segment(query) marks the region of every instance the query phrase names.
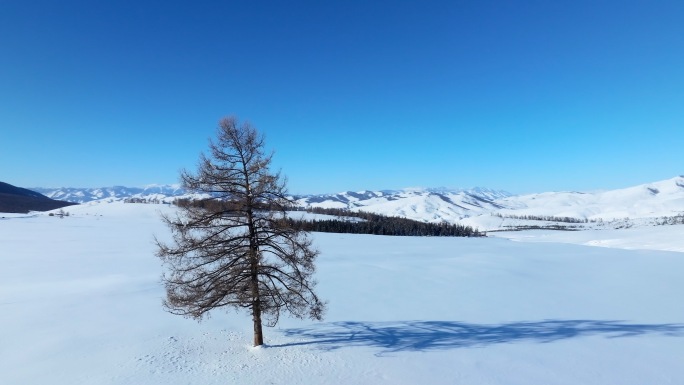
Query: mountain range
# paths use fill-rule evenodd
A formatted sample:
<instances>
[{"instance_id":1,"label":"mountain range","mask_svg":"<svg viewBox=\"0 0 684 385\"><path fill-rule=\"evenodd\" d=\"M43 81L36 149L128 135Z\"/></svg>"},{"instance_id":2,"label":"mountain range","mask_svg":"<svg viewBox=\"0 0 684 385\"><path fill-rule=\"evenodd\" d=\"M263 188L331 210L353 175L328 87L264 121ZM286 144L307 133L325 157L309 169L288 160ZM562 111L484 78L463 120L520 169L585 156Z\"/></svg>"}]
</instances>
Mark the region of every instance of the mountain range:
<instances>
[{"instance_id":1,"label":"mountain range","mask_svg":"<svg viewBox=\"0 0 684 385\"><path fill-rule=\"evenodd\" d=\"M444 188L436 189L410 188L401 190L395 190L348 192L333 194L294 197L298 205L304 207L335 208L347 209L353 211L365 211L383 215L404 217L429 222L456 222L463 218L475 215L492 212L504 208L496 201L513 196L505 191L482 188L464 189L448 189Z\"/></svg>"},{"instance_id":2,"label":"mountain range","mask_svg":"<svg viewBox=\"0 0 684 385\"><path fill-rule=\"evenodd\" d=\"M46 188L36 187L30 189L53 199L62 200L80 204L98 200L123 200L129 198L138 198L150 201L154 200L163 201L169 203L175 199L181 197L191 196L177 184L171 185L149 185L141 188L120 186L93 188L76 188L72 187L52 188Z\"/></svg>"},{"instance_id":3,"label":"mountain range","mask_svg":"<svg viewBox=\"0 0 684 385\"><path fill-rule=\"evenodd\" d=\"M626 218L637 219L679 216L684 215L684 175L665 180L622 189L594 192L551 192L523 195L513 195L505 191L483 188L461 189L435 188L409 188L400 190L350 191L332 194L303 195L292 197L301 207L340 208L355 211L365 211L390 216L398 216L428 222L441 222L460 223L475 226L481 229L497 229L509 227L539 225L540 221L577 223L581 222L616 221ZM172 203L177 198L195 198L199 196L182 189L179 185L152 185L141 188L121 187L89 188L31 189L51 198L78 203L124 201L122 200Z\"/></svg>"}]
</instances>

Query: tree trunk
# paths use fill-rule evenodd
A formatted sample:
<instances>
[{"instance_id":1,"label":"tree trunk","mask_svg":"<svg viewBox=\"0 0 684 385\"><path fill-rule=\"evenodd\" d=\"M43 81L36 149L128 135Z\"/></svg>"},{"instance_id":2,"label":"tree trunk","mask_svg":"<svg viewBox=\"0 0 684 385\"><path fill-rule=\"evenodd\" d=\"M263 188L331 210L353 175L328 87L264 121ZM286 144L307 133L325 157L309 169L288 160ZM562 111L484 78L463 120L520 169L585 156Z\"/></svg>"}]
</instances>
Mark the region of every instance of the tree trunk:
<instances>
[{"instance_id":1,"label":"tree trunk","mask_svg":"<svg viewBox=\"0 0 684 385\"><path fill-rule=\"evenodd\" d=\"M251 279L252 309L254 332L254 347L263 345L263 337L261 315L261 308L259 284L259 252L256 231L254 224L254 219L252 210L253 202L250 201L247 214L249 235L250 235L250 255ZM245 177L248 194L251 198L251 192L248 178ZM245 167L243 170L246 176L247 175L247 171Z\"/></svg>"},{"instance_id":2,"label":"tree trunk","mask_svg":"<svg viewBox=\"0 0 684 385\"><path fill-rule=\"evenodd\" d=\"M263 339L261 313L262 311L261 306L258 273L258 250L256 247L252 247L251 264L251 280L252 302L252 311L254 327L254 346L258 346L263 345Z\"/></svg>"},{"instance_id":3,"label":"tree trunk","mask_svg":"<svg viewBox=\"0 0 684 385\"><path fill-rule=\"evenodd\" d=\"M253 312L254 334L254 347L258 346L263 345L262 320L261 322L261 310L260 301L257 297L253 304Z\"/></svg>"}]
</instances>

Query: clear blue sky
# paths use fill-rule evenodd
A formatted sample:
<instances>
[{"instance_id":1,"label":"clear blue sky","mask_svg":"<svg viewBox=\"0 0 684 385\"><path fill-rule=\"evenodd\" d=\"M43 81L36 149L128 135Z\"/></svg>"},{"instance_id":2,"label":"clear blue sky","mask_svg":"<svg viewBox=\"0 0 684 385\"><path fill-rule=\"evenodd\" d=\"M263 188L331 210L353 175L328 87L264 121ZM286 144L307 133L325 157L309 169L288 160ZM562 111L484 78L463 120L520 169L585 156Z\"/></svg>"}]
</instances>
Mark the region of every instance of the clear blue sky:
<instances>
[{"instance_id":1,"label":"clear blue sky","mask_svg":"<svg viewBox=\"0 0 684 385\"><path fill-rule=\"evenodd\" d=\"M62 187L141 186L154 183L176 183L180 168L194 169L221 116L234 115L249 121L266 135L267 148L275 150L274 165L287 175L292 193L322 193L349 190L413 187L489 187L521 193L546 191L612 189L684 175L684 1L296 1L39 1L5 0L0 5L0 181L23 187Z\"/></svg>"}]
</instances>

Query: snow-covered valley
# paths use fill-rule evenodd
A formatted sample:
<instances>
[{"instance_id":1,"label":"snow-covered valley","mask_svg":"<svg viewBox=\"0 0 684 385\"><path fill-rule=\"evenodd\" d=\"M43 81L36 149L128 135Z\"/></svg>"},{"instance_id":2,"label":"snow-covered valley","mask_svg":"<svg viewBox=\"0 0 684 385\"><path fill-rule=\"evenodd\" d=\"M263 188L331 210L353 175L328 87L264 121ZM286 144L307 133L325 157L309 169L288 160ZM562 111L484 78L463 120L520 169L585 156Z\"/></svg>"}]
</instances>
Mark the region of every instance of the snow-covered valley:
<instances>
[{"instance_id":1,"label":"snow-covered valley","mask_svg":"<svg viewBox=\"0 0 684 385\"><path fill-rule=\"evenodd\" d=\"M396 216L424 222L438 223L443 222L466 225L485 231L507 230L525 228L603 229L648 226L670 223L684 224L684 176L678 176L670 179L614 190L591 192L550 192L514 196L504 191L484 188L460 189L446 189L412 188L400 190L366 191L299 196L292 197L298 206L307 208L340 209L369 212L386 216ZM40 192L51 198L79 203L137 201L170 203L179 198L192 199L200 196L184 190L178 185L152 185L142 188L115 187L88 189L65 188L59 189L35 188Z\"/></svg>"},{"instance_id":2,"label":"snow-covered valley","mask_svg":"<svg viewBox=\"0 0 684 385\"><path fill-rule=\"evenodd\" d=\"M485 238L394 237L314 233L314 242L321 253L318 263L319 294L329 301L329 311L323 323L283 318L277 327L265 329L266 347L251 348L251 320L247 314L215 312L211 318L200 323L167 313L162 310L161 264L154 256L153 236L168 237L158 212L175 209L169 205L96 202L67 208L71 216L60 218L44 214L0 218L0 309L0 384L48 383L53 384L269 384L608 384L675 384L684 383L684 306L679 295L684 291L684 225L569 232L536 231L496 232Z\"/></svg>"}]
</instances>

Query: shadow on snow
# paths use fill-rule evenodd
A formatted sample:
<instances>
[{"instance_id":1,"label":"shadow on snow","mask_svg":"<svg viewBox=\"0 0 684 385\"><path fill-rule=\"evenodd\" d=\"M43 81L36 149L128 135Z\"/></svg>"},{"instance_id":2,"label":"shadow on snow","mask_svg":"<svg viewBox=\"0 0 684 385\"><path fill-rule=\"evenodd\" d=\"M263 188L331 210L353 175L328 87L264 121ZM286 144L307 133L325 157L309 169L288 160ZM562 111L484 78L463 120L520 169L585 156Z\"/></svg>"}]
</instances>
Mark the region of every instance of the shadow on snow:
<instances>
[{"instance_id":1,"label":"shadow on snow","mask_svg":"<svg viewBox=\"0 0 684 385\"><path fill-rule=\"evenodd\" d=\"M483 346L502 343L531 342L544 343L584 336L602 336L606 338L634 337L644 335L684 336L684 324L631 324L620 321L570 320L546 320L534 322L517 322L498 325L472 324L449 321L409 321L387 322L339 322L323 324L308 328L287 329L283 331L286 336L300 339L303 341L271 346L280 347L302 345L311 345L327 350L358 346L375 347L383 349L383 353L406 351L431 351Z\"/></svg>"}]
</instances>

